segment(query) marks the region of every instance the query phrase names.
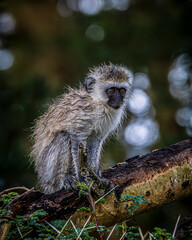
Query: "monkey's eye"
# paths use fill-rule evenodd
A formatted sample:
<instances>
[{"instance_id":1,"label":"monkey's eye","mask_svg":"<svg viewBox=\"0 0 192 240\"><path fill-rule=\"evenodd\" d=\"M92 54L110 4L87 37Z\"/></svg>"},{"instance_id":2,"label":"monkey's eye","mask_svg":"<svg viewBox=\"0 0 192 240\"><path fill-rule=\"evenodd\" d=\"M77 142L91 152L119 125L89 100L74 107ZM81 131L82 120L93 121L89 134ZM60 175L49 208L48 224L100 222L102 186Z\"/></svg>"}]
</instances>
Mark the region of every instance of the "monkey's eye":
<instances>
[{"instance_id":1,"label":"monkey's eye","mask_svg":"<svg viewBox=\"0 0 192 240\"><path fill-rule=\"evenodd\" d=\"M115 92L115 88L110 88L105 91L109 94L114 94Z\"/></svg>"},{"instance_id":2,"label":"monkey's eye","mask_svg":"<svg viewBox=\"0 0 192 240\"><path fill-rule=\"evenodd\" d=\"M124 88L122 88L119 90L120 94L125 95L126 91L126 89Z\"/></svg>"}]
</instances>

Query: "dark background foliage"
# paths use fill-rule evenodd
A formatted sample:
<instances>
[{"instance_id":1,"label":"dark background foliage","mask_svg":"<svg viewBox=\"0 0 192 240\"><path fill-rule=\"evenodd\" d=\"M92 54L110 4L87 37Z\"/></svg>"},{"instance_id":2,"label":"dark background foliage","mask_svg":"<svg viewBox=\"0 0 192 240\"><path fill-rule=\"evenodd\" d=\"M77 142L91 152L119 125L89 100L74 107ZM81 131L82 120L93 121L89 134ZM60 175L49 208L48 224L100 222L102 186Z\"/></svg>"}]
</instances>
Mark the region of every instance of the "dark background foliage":
<instances>
[{"instance_id":1,"label":"dark background foliage","mask_svg":"<svg viewBox=\"0 0 192 240\"><path fill-rule=\"evenodd\" d=\"M181 120L176 120L177 111L181 108L186 107L185 115L190 119L192 118L192 107L191 83L192 79L190 57L192 53L192 1L167 0L145 1L139 0L107 1L97 0L91 1L59 0L34 1L26 0L2 0L0 4L0 146L0 189L21 185L31 187L36 185L36 179L33 168L30 164L28 155L31 144L29 138L34 120L46 109L46 105L56 96L62 93L66 85L76 87L84 78L90 67L109 61L126 66L134 73L143 73L150 81L151 87L146 90L153 110L153 117L156 123L156 136L152 142L139 147L139 151L144 153L150 151L154 148L160 148L192 136L192 120L187 129L182 113ZM113 139L106 144L104 156L105 166L113 165L115 162L122 161L128 156L135 155L130 153L138 152L138 145L136 148L125 140L124 129L128 126L131 119L135 121L134 113L125 121L123 131L118 134L118 140ZM173 204L168 213L166 207L161 210L159 221L174 222L179 210L175 211L179 206ZM187 80L181 73L180 82L184 79L186 85L179 85L173 83L174 77L167 77L172 68L178 70L182 65L187 75ZM158 218L157 213L152 213L151 220ZM184 205L188 200L179 204ZM177 70L174 76L178 77ZM189 208L183 210L188 212Z\"/></svg>"}]
</instances>

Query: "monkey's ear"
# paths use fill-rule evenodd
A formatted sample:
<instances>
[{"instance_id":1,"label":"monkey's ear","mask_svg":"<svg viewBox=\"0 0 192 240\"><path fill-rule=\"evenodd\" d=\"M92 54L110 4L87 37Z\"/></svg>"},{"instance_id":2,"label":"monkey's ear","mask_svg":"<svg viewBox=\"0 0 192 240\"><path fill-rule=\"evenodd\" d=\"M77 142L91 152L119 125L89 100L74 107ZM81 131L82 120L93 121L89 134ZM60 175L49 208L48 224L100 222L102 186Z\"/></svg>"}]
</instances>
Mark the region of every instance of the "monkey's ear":
<instances>
[{"instance_id":1,"label":"monkey's ear","mask_svg":"<svg viewBox=\"0 0 192 240\"><path fill-rule=\"evenodd\" d=\"M91 77L87 77L86 79L85 77L85 88L88 93L91 93L93 89L94 83L96 82L95 78Z\"/></svg>"}]
</instances>

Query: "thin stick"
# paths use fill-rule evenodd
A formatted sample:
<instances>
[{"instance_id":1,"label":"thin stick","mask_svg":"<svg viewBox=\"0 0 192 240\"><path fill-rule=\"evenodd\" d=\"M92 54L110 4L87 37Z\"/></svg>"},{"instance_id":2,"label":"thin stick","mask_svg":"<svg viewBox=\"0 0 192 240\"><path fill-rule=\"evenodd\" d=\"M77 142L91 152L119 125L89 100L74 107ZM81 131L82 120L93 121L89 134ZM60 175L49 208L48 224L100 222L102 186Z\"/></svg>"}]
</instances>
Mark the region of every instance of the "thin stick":
<instances>
[{"instance_id":1,"label":"thin stick","mask_svg":"<svg viewBox=\"0 0 192 240\"><path fill-rule=\"evenodd\" d=\"M71 219L70 221L71 223L77 235L78 235L78 232L73 222L72 221Z\"/></svg>"},{"instance_id":2,"label":"thin stick","mask_svg":"<svg viewBox=\"0 0 192 240\"><path fill-rule=\"evenodd\" d=\"M149 231L147 231L144 236L144 240L146 238L149 233Z\"/></svg>"},{"instance_id":3,"label":"thin stick","mask_svg":"<svg viewBox=\"0 0 192 240\"><path fill-rule=\"evenodd\" d=\"M106 240L108 240L112 234L117 224L118 223L116 223L108 236Z\"/></svg>"},{"instance_id":4,"label":"thin stick","mask_svg":"<svg viewBox=\"0 0 192 240\"><path fill-rule=\"evenodd\" d=\"M88 198L92 207L93 212L95 220L96 226L96 228L98 232L100 239L101 240L102 240L102 237L101 232L100 232L98 223L95 209L95 204L91 194L90 192Z\"/></svg>"},{"instance_id":5,"label":"thin stick","mask_svg":"<svg viewBox=\"0 0 192 240\"><path fill-rule=\"evenodd\" d=\"M115 186L115 187L105 194L100 198L99 199L95 201L95 205L97 203L111 192L116 188L119 186Z\"/></svg>"},{"instance_id":6,"label":"thin stick","mask_svg":"<svg viewBox=\"0 0 192 240\"><path fill-rule=\"evenodd\" d=\"M149 236L155 239L156 239L153 235L153 233L152 235L149 231Z\"/></svg>"},{"instance_id":7,"label":"thin stick","mask_svg":"<svg viewBox=\"0 0 192 240\"><path fill-rule=\"evenodd\" d=\"M121 240L123 239L126 233L127 232L125 232L120 239Z\"/></svg>"},{"instance_id":8,"label":"thin stick","mask_svg":"<svg viewBox=\"0 0 192 240\"><path fill-rule=\"evenodd\" d=\"M58 235L57 235L56 239L58 239L64 230L68 223L71 219L72 215L71 215L63 227Z\"/></svg>"},{"instance_id":9,"label":"thin stick","mask_svg":"<svg viewBox=\"0 0 192 240\"><path fill-rule=\"evenodd\" d=\"M141 237L141 240L144 240L144 237L142 231L140 227L138 227L139 232Z\"/></svg>"},{"instance_id":10,"label":"thin stick","mask_svg":"<svg viewBox=\"0 0 192 240\"><path fill-rule=\"evenodd\" d=\"M33 231L34 230L31 230L29 231L22 236L24 237Z\"/></svg>"},{"instance_id":11,"label":"thin stick","mask_svg":"<svg viewBox=\"0 0 192 240\"><path fill-rule=\"evenodd\" d=\"M45 220L46 223L53 229L58 233L60 233L60 231L51 224Z\"/></svg>"},{"instance_id":12,"label":"thin stick","mask_svg":"<svg viewBox=\"0 0 192 240\"><path fill-rule=\"evenodd\" d=\"M90 215L86 222L81 230L81 231L76 239L77 240L79 239L82 233L89 221L91 217L91 215Z\"/></svg>"},{"instance_id":13,"label":"thin stick","mask_svg":"<svg viewBox=\"0 0 192 240\"><path fill-rule=\"evenodd\" d=\"M1 192L0 191L0 196L8 192L16 190L21 190L19 189L27 191L31 190L27 188L23 186L24 187L15 187L7 189Z\"/></svg>"},{"instance_id":14,"label":"thin stick","mask_svg":"<svg viewBox=\"0 0 192 240\"><path fill-rule=\"evenodd\" d=\"M92 226L92 227L85 228L85 230L93 229L97 227L96 226ZM99 226L99 228L103 227L102 228L106 226Z\"/></svg>"},{"instance_id":15,"label":"thin stick","mask_svg":"<svg viewBox=\"0 0 192 240\"><path fill-rule=\"evenodd\" d=\"M179 214L179 215L176 222L174 230L172 236L174 238L176 233L179 221L180 220L181 214Z\"/></svg>"},{"instance_id":16,"label":"thin stick","mask_svg":"<svg viewBox=\"0 0 192 240\"><path fill-rule=\"evenodd\" d=\"M22 239L23 239L23 236L17 224L16 225L17 229Z\"/></svg>"}]
</instances>

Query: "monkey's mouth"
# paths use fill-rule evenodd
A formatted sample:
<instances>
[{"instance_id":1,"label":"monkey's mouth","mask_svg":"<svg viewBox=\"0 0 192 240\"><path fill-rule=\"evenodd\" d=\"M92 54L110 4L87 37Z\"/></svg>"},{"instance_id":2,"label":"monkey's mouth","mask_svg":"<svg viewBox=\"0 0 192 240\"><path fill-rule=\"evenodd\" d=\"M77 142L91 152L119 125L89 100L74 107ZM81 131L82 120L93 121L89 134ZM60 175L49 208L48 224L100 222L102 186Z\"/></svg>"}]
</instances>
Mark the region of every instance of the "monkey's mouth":
<instances>
[{"instance_id":1,"label":"monkey's mouth","mask_svg":"<svg viewBox=\"0 0 192 240\"><path fill-rule=\"evenodd\" d=\"M114 109L116 109L116 110L120 108L122 106L123 102L123 101L118 102L120 101L116 102L110 102L109 100L108 105Z\"/></svg>"}]
</instances>

